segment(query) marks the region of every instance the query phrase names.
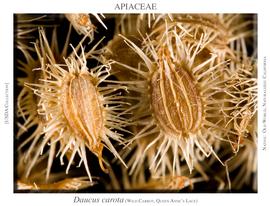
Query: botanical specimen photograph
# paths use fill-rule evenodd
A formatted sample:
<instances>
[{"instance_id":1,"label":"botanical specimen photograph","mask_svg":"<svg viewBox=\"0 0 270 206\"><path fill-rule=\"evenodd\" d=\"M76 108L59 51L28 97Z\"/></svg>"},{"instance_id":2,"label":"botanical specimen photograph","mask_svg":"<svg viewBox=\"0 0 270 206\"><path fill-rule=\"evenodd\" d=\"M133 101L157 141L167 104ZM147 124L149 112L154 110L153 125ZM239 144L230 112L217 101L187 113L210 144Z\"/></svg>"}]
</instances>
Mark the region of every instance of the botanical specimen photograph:
<instances>
[{"instance_id":1,"label":"botanical specimen photograph","mask_svg":"<svg viewBox=\"0 0 270 206\"><path fill-rule=\"evenodd\" d=\"M257 98L258 94L257 77L257 14L198 13L186 14L96 14L92 13L34 14L19 13L14 16L14 192L105 192L145 192L214 193L218 192L257 193Z\"/></svg>"}]
</instances>

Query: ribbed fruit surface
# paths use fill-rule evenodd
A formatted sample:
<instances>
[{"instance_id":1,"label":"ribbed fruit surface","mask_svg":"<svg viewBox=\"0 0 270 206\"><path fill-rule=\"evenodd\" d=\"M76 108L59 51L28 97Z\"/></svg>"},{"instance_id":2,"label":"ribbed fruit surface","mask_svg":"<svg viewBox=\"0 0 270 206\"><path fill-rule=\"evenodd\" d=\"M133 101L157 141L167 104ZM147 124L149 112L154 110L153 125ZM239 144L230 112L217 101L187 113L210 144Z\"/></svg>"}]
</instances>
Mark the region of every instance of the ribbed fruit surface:
<instances>
[{"instance_id":1,"label":"ribbed fruit surface","mask_svg":"<svg viewBox=\"0 0 270 206\"><path fill-rule=\"evenodd\" d=\"M101 106L100 98L95 86L92 82L92 77L86 74L81 74L75 75L73 74L66 77L63 83L62 96L62 101L61 99L64 114L69 126L76 135L82 138L86 138L90 144L97 144L98 140L99 140L103 125L103 120Z\"/></svg>"},{"instance_id":2,"label":"ribbed fruit surface","mask_svg":"<svg viewBox=\"0 0 270 206\"><path fill-rule=\"evenodd\" d=\"M185 70L181 68L173 68L167 65L164 70L158 70L153 74L151 82L151 102L154 115L163 131L170 134L174 136L185 136L190 133L197 131L201 123L203 114L203 105L200 97L199 92L193 79L189 73Z\"/></svg>"}]
</instances>

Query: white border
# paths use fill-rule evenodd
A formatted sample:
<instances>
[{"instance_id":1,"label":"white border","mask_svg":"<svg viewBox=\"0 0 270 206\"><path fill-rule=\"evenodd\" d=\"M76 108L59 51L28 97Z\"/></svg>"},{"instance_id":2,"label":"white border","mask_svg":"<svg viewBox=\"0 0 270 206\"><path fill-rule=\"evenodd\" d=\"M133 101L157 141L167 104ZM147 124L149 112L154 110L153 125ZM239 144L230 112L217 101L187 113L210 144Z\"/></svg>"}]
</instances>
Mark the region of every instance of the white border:
<instances>
[{"instance_id":1,"label":"white border","mask_svg":"<svg viewBox=\"0 0 270 206\"><path fill-rule=\"evenodd\" d=\"M114 9L116 3L125 2L134 2L130 0L121 1L119 0L98 0L94 1L86 0L24 0L9 0L7 1L2 1L0 16L0 69L1 73L0 78L0 118L0 132L0 198L0 205L7 205L33 206L63 205L64 206L74 205L73 200L76 194L24 194L13 193L13 125L12 121L13 97L13 13L53 13L76 12L118 13ZM240 13L258 13L258 61L259 95L259 108L258 129L259 133L258 150L259 154L258 169L258 194L162 194L78 194L78 196L92 198L118 197L150 199L166 199L171 198L178 199L185 198L198 200L197 205L218 206L227 205L251 205L256 204L261 206L270 204L270 183L269 178L270 172L269 168L270 146L269 138L267 138L267 151L262 150L263 139L261 139L262 123L262 116L261 109L263 96L262 91L263 82L262 73L264 56L267 61L267 95L268 113L269 111L269 88L270 84L269 80L270 72L269 74L270 57L269 53L270 41L270 13L266 1L246 0L226 0L222 1L218 0L179 0L174 2L169 0L163 1L159 0L145 1L139 0L135 2L157 2L157 13ZM5 82L9 82L9 125L3 124L3 118L4 92ZM101 203L97 204L91 203L80 204L81 205L108 205ZM123 11L120 13L137 13L142 11ZM170 205L168 204L139 204L142 205ZM174 205L196 205L194 204L171 204ZM268 114L267 119L267 126L270 123ZM266 136L269 137L269 130ZM130 205L126 203L120 205ZM113 205L119 205L114 203Z\"/></svg>"}]
</instances>

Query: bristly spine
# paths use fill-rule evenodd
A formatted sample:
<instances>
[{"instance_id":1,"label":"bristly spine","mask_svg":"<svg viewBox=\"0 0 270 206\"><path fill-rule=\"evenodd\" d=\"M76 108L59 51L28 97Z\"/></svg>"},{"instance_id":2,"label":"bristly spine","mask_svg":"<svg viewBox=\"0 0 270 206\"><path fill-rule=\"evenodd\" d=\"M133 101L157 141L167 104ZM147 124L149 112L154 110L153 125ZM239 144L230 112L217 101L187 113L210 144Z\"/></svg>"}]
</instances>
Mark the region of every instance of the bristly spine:
<instances>
[{"instance_id":1,"label":"bristly spine","mask_svg":"<svg viewBox=\"0 0 270 206\"><path fill-rule=\"evenodd\" d=\"M110 76L110 64L102 65L89 69L87 66L87 58L94 56L96 46L86 53L80 44L75 48L71 45L73 52L68 56L64 58L64 62L60 64L56 62L51 50L47 46L48 52L38 53L42 62L46 57L48 61L46 64L41 62L41 68L36 68L33 72L39 71L44 74L34 83L25 83L25 86L33 90L34 94L39 98L37 113L44 119L43 126L42 136L35 145L39 148L32 160L32 163L28 169L28 175L38 158L43 152L48 145L49 147L49 153L47 169L47 177L48 179L54 158L60 155L60 162L64 165L64 157L68 157L68 164L66 170L67 174L77 153L81 160L79 164L83 163L89 178L91 182L92 180L86 154L87 149L94 153L98 158L101 169L105 172L108 172L103 163L107 164L102 156L102 151L105 146L113 155L125 164L112 144L110 138L121 144L123 140L121 135L118 131L122 131L127 121L121 114L117 114L115 110L123 112L125 109L122 103L119 93L124 87L119 84L108 84L104 86L99 85ZM47 40L42 30L42 40L46 45ZM78 55L79 45L82 51Z\"/></svg>"}]
</instances>

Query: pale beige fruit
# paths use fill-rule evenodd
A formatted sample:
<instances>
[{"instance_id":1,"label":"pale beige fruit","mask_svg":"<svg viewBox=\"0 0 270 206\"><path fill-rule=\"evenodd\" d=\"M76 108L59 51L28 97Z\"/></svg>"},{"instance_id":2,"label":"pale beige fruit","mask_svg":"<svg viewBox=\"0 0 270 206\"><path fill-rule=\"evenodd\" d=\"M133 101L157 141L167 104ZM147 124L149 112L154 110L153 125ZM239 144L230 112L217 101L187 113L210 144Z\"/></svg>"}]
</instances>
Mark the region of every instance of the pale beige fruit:
<instances>
[{"instance_id":1,"label":"pale beige fruit","mask_svg":"<svg viewBox=\"0 0 270 206\"><path fill-rule=\"evenodd\" d=\"M176 15L173 21L165 20L165 24L160 24L148 35L143 35L141 47L125 36L120 35L130 48L141 57L141 61L135 66L128 65L119 61L115 63L121 67L125 67L127 71L138 77L129 81L129 90L134 92L142 98L134 105L134 124L136 128L134 137L130 141L130 146L135 155L131 157L128 163L131 175L137 175L141 169L149 168L152 175L166 176L168 174L181 176L181 165L184 159L192 173L194 164L212 155L225 167L226 163L220 159L217 152L221 144L233 145L237 143L234 138L238 133L231 122L236 118L232 114L238 107L237 103L243 100L242 96L237 99L231 96L233 92L229 84L238 72L233 69L234 62L230 59L235 57L234 51L231 47L232 42L236 39L250 35L251 31L240 30L235 33L231 32L239 27L232 27L231 30L226 30L226 26L230 27L230 23L224 24L229 19L234 19L234 15L226 20L214 15L219 24L206 15L180 15ZM129 150L122 156L128 156ZM251 23L249 22L241 26Z\"/></svg>"},{"instance_id":2,"label":"pale beige fruit","mask_svg":"<svg viewBox=\"0 0 270 206\"><path fill-rule=\"evenodd\" d=\"M65 57L63 62L57 62L57 57L54 56L44 32L41 28L40 35L40 45L36 44L36 48L40 63L40 67L32 71L36 74L38 72L42 74L38 79L33 82L24 83L26 87L31 89L35 95L37 102L32 102L33 105L37 104L37 115L42 118L42 121L35 123L42 126L42 131L33 138L30 138L25 141L33 141L27 153L36 153L31 156L26 175L28 176L35 164L43 153L43 151L49 151L48 162L46 176L48 179L54 159L59 155L61 164L65 164L64 158L67 157L68 163L66 170L67 174L77 154L81 160L78 164L84 163L85 168L91 183L92 179L86 155L87 150L89 150L98 157L100 166L103 171L107 172L102 154L103 148L105 147L124 163L112 144L110 138L121 144L123 138L116 130L120 131L128 121L120 114L125 110L122 96L118 92L126 88L116 83L110 83L106 86L99 87L99 84L108 80L106 80L110 75L110 64L102 65L90 69L86 66L89 55L98 60L92 53L99 54L95 49L99 43L86 53L80 44L85 40L87 36L84 37L79 45L75 48L72 47L73 52ZM32 147L37 147L38 149L34 151ZM64 45L64 52L68 48ZM82 52L78 52L80 45ZM54 42L56 46L58 42Z\"/></svg>"},{"instance_id":3,"label":"pale beige fruit","mask_svg":"<svg viewBox=\"0 0 270 206\"><path fill-rule=\"evenodd\" d=\"M160 128L169 135L177 137L177 136L186 137L190 133L196 133L200 127L203 117L203 103L199 93L198 89L194 80L188 72L179 65L173 68L173 64L167 54L161 54L160 58L167 62L168 65L163 65L173 69L170 71L166 71L166 68L162 68L163 64L161 62L159 70L155 71L151 79L150 93L151 95L151 103L152 109L154 114L159 114L155 116ZM167 73L170 72L169 79Z\"/></svg>"},{"instance_id":4,"label":"pale beige fruit","mask_svg":"<svg viewBox=\"0 0 270 206\"><path fill-rule=\"evenodd\" d=\"M92 22L90 18L89 14L85 13L66 13L65 16L70 22L74 28L77 32L79 34L85 35L89 36L91 42L94 38L94 33L96 29L96 27ZM100 22L105 29L107 29L106 25L104 24L102 20L99 16L98 14L91 14L94 15L96 19ZM105 18L102 14L100 15L104 18Z\"/></svg>"}]
</instances>

